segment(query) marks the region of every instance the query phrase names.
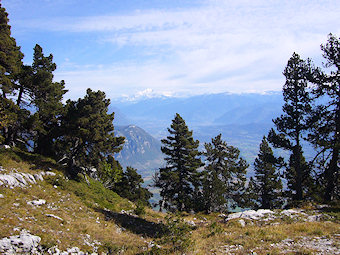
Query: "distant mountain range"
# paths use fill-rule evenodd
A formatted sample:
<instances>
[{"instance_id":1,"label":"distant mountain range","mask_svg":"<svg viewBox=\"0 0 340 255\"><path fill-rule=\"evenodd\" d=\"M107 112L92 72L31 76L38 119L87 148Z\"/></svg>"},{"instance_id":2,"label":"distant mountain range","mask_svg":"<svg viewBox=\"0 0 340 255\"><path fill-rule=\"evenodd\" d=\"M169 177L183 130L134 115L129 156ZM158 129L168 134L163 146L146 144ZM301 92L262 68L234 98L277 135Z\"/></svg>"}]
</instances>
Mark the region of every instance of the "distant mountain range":
<instances>
[{"instance_id":1,"label":"distant mountain range","mask_svg":"<svg viewBox=\"0 0 340 255\"><path fill-rule=\"evenodd\" d=\"M271 93L267 94L215 94L195 96L186 98L173 98L169 97L149 98L134 102L113 100L109 110L116 112L114 123L117 135L125 136L127 141L122 152L117 157L123 166L131 165L140 170L144 175L148 175L163 164L163 156L160 150L160 140L168 135L167 129L170 125L176 113L178 113L183 117L193 134L194 138L200 140L202 149L204 142L209 142L212 138L221 133L223 138L230 145L238 147L241 151L241 155L252 165L257 154L259 145L263 136L267 134L269 130L273 125L272 120L282 114L283 97L281 93Z\"/></svg>"}]
</instances>

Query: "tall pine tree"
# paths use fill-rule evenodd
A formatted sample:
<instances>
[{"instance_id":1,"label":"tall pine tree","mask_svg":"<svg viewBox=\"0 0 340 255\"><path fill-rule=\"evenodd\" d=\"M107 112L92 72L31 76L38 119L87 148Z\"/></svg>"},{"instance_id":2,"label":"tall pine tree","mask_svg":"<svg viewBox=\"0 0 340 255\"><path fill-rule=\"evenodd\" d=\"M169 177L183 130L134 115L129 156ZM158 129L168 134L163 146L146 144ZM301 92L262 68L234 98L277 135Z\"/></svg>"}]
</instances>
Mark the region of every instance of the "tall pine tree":
<instances>
[{"instance_id":1,"label":"tall pine tree","mask_svg":"<svg viewBox=\"0 0 340 255\"><path fill-rule=\"evenodd\" d=\"M160 203L161 208L163 207L168 210L172 211L176 210L181 211L191 211L194 207L196 193L199 187L200 183L198 168L202 166L201 160L199 157L200 154L198 150L199 141L193 139L192 134L193 132L189 130L183 118L177 113L173 120L170 128L168 128L169 136L161 141L164 145L160 148L165 155L166 166L160 169L155 178L155 186L161 189L159 194L163 197Z\"/></svg>"},{"instance_id":2,"label":"tall pine tree","mask_svg":"<svg viewBox=\"0 0 340 255\"><path fill-rule=\"evenodd\" d=\"M206 157L207 163L203 172L203 202L205 211L209 213L219 211L227 210L229 205L233 206L240 205L244 199L243 197L245 186L246 177L245 176L248 165L245 160L239 157L240 151L236 148L232 146L228 146L226 142L221 139L221 134L212 139L211 143L206 143L204 155Z\"/></svg>"},{"instance_id":3,"label":"tall pine tree","mask_svg":"<svg viewBox=\"0 0 340 255\"><path fill-rule=\"evenodd\" d=\"M11 35L11 28L8 24L9 21L7 11L2 7L0 2L0 91L1 89L0 98L0 143L15 145L21 140L20 133L28 133L24 129L25 122L29 115L28 111L20 108L19 101L14 99L21 94L18 92L20 84L18 84L18 78L21 71L22 61L23 55L17 45L15 39Z\"/></svg>"},{"instance_id":4,"label":"tall pine tree","mask_svg":"<svg viewBox=\"0 0 340 255\"><path fill-rule=\"evenodd\" d=\"M2 7L0 2L0 82L2 94L2 98L7 98L8 95L13 95L13 90L14 92L16 86L13 82L15 75L19 73L21 68L23 55L20 50L20 47L17 46L15 39L11 35L11 28L8 24L9 20L8 18L8 14L5 9Z\"/></svg>"},{"instance_id":5,"label":"tall pine tree","mask_svg":"<svg viewBox=\"0 0 340 255\"><path fill-rule=\"evenodd\" d=\"M280 176L276 166L282 165L282 160L280 157L279 159L275 157L271 148L267 141L266 137L264 136L260 145L259 153L254 163L254 168L255 176L250 179L249 187L248 192L252 199L250 206L256 209L258 208L269 209L277 208L282 206L282 184Z\"/></svg>"},{"instance_id":6,"label":"tall pine tree","mask_svg":"<svg viewBox=\"0 0 340 255\"><path fill-rule=\"evenodd\" d=\"M327 202L337 199L340 199L340 173L339 169L340 161L340 85L340 39L330 33L327 43L320 46L323 52L323 56L326 60L325 67L330 69L329 74L323 73L322 78L312 79L316 86L313 92L314 94L323 104L316 106L313 117L318 120L313 127L309 139L315 147L319 149L318 162L320 172L319 179L323 195L323 200Z\"/></svg>"},{"instance_id":7,"label":"tall pine tree","mask_svg":"<svg viewBox=\"0 0 340 255\"><path fill-rule=\"evenodd\" d=\"M53 73L56 69L56 64L54 63L52 54L46 57L43 53L43 49L37 44L34 49L34 55L32 67L27 67L24 76L22 80L30 84L31 90L30 94L32 102L36 109L35 116L34 134L33 138L34 142L34 152L47 156L54 156L54 141L58 136L60 121L60 117L63 112L63 106L62 102L63 96L67 91L65 90L64 81L58 82L53 82Z\"/></svg>"},{"instance_id":8,"label":"tall pine tree","mask_svg":"<svg viewBox=\"0 0 340 255\"><path fill-rule=\"evenodd\" d=\"M299 201L304 200L309 192L312 180L311 182L310 168L303 155L302 142L309 127L307 119L308 119L308 115L311 111L311 98L308 89L308 82L309 72L312 68L309 60L306 61L302 60L298 54L294 53L290 59L283 73L286 79L286 81L283 87L283 95L285 102L283 109L284 114L273 120L273 121L278 132L277 134L273 128L269 133L268 138L275 148L281 148L290 151L291 153L285 172L285 176L287 180L288 190L288 197L293 200Z\"/></svg>"}]
</instances>

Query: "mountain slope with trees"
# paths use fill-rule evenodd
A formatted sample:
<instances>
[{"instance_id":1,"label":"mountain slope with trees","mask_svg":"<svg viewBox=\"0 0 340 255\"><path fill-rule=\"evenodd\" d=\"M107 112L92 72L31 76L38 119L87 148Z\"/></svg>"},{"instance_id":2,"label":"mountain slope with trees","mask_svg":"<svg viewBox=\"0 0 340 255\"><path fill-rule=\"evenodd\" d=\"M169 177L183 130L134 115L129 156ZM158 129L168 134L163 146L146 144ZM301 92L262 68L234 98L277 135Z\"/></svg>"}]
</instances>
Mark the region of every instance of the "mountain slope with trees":
<instances>
[{"instance_id":1,"label":"mountain slope with trees","mask_svg":"<svg viewBox=\"0 0 340 255\"><path fill-rule=\"evenodd\" d=\"M313 66L311 59L304 60L295 52L290 58L284 71L286 81L283 87L283 100L282 114L273 120L273 127L266 136L271 145L288 153L289 157L280 157L280 151L273 151L264 137L255 164L255 177L247 182L246 174L249 164L242 158L240 150L222 139L222 133L204 144L204 151L180 114L176 113L161 147L165 163L154 177L154 186L160 189L160 206L171 213L157 213L148 208L151 194L143 184L142 176L132 167L123 168L115 156L124 146L125 137L115 135L114 114L109 111L110 102L103 91L93 91L88 87L85 97L63 103L63 97L67 94L65 81L55 82L52 78L56 68L52 54L45 56L40 45L35 45L32 65L24 65L21 60L23 56L11 35L6 10L0 5L0 78L0 203L0 252L9 253L21 252L42 254L47 253L58 254L59 247L80 253L78 245L88 252L147 254L219 253L223 251L241 253L257 252L264 255L275 247L284 252L310 253L320 249L325 243L333 247L327 250L322 248L321 252L338 253L339 239L339 119L340 113L339 82L340 39L329 33L328 42L320 47L326 61L325 70ZM28 231L34 232L35 246L26 252L22 248L23 243L20 238L33 237ZM250 210L230 214L230 206L265 208L257 211ZM312 160L305 158L306 143L314 147ZM189 117L196 118L195 114L185 109ZM295 245L293 250L287 249L292 241ZM202 112L211 113L211 109L203 108ZM19 231L20 236L12 236Z\"/></svg>"}]
</instances>

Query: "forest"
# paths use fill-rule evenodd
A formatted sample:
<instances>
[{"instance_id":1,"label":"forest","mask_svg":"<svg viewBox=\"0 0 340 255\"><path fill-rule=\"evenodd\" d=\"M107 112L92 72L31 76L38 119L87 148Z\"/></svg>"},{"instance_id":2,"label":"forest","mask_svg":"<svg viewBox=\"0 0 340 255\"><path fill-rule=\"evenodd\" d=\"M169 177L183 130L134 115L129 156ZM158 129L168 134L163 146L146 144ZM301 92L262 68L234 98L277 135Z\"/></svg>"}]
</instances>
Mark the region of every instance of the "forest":
<instances>
[{"instance_id":1,"label":"forest","mask_svg":"<svg viewBox=\"0 0 340 255\"><path fill-rule=\"evenodd\" d=\"M223 212L235 207L271 209L296 206L305 202L328 203L339 200L340 190L339 166L340 130L340 38L330 33L326 42L320 45L325 64L321 67L314 66L312 59L301 59L298 53L293 53L283 72L286 80L282 90L284 99L283 114L273 120L273 128L264 134L254 166L255 176L247 180L246 173L249 164L240 155L240 151L222 139L222 134L212 138L210 143L205 143L203 152L198 150L199 142L193 138L193 134L179 113L175 113L167 137L162 140L162 149L166 163L154 176L154 186L160 189L161 200L159 204L160 208L172 212ZM123 169L113 155L124 147L124 137L114 137L114 114L107 113L110 102L103 91L94 91L88 88L83 99L62 101L67 92L65 81L54 81L53 73L57 67L53 60L53 54L45 55L41 46L37 44L33 50L33 61L31 65L22 64L23 54L11 34L7 11L0 5L0 144L4 147L10 147L51 158L63 166L69 177L76 180L82 174L102 182L105 187L116 192L120 195L144 206L151 206L148 201L152 194L142 185L143 181L137 170L130 167ZM303 144L309 143L314 149L314 158L310 161L305 160ZM288 158L275 154L276 149L281 149L289 153Z\"/></svg>"}]
</instances>

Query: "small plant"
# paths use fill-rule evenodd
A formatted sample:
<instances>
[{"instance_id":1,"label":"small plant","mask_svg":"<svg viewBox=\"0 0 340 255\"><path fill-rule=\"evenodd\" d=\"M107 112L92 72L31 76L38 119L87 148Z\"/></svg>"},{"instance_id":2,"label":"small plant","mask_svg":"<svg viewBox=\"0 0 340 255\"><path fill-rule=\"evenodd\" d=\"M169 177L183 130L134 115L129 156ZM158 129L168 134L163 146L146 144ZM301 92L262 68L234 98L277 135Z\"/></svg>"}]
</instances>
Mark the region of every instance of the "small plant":
<instances>
[{"instance_id":1,"label":"small plant","mask_svg":"<svg viewBox=\"0 0 340 255\"><path fill-rule=\"evenodd\" d=\"M146 214L145 207L142 202L138 201L135 210L134 208L134 213L139 216L140 216L140 217L145 215Z\"/></svg>"},{"instance_id":2,"label":"small plant","mask_svg":"<svg viewBox=\"0 0 340 255\"><path fill-rule=\"evenodd\" d=\"M209 232L208 237L215 236L216 234L220 234L223 233L223 229L219 224L218 226L217 222L213 222L209 227L210 234Z\"/></svg>"},{"instance_id":3,"label":"small plant","mask_svg":"<svg viewBox=\"0 0 340 255\"><path fill-rule=\"evenodd\" d=\"M166 217L165 230L166 235L165 236L162 241L165 243L168 243L172 245L172 251L176 253L176 252L183 253L187 251L191 248L194 247L194 242L191 238L191 227L186 223L185 223L184 219L178 216L171 215Z\"/></svg>"},{"instance_id":4,"label":"small plant","mask_svg":"<svg viewBox=\"0 0 340 255\"><path fill-rule=\"evenodd\" d=\"M99 249L103 252L106 252L108 254L117 254L121 249L122 248L110 242L104 242L101 248Z\"/></svg>"}]
</instances>

